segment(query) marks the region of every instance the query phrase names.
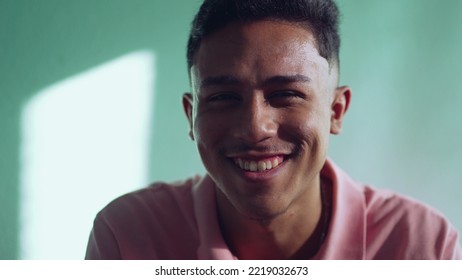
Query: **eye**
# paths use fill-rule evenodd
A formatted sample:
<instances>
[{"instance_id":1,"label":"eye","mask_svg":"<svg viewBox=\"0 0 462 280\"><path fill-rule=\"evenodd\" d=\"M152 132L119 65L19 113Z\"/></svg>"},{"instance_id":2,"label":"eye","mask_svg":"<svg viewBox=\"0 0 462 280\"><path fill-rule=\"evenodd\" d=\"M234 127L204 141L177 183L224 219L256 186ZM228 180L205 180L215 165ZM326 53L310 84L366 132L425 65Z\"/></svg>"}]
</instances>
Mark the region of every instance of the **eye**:
<instances>
[{"instance_id":1,"label":"eye","mask_svg":"<svg viewBox=\"0 0 462 280\"><path fill-rule=\"evenodd\" d=\"M292 107L302 103L306 99L306 95L300 92L296 91L287 90L283 90L281 91L277 91L273 92L267 97L267 101L271 106L279 108L288 107Z\"/></svg>"},{"instance_id":2,"label":"eye","mask_svg":"<svg viewBox=\"0 0 462 280\"><path fill-rule=\"evenodd\" d=\"M304 95L298 92L294 91L278 91L273 93L272 92L269 96L269 99L284 99L299 98L303 98L304 100Z\"/></svg>"},{"instance_id":3,"label":"eye","mask_svg":"<svg viewBox=\"0 0 462 280\"><path fill-rule=\"evenodd\" d=\"M222 93L218 93L214 94L207 98L207 102L221 102L236 101L240 100L240 97L236 94L232 92L220 92Z\"/></svg>"}]
</instances>

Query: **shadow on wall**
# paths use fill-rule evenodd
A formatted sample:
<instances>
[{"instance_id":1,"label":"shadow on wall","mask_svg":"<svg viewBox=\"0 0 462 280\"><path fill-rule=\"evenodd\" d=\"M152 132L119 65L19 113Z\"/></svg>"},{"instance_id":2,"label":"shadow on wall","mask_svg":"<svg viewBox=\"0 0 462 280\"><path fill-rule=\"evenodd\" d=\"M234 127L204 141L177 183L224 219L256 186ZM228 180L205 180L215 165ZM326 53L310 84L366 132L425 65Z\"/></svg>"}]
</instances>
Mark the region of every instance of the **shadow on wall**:
<instances>
[{"instance_id":1,"label":"shadow on wall","mask_svg":"<svg viewBox=\"0 0 462 280\"><path fill-rule=\"evenodd\" d=\"M95 214L110 201L116 197L148 182L149 145L153 98L154 58L149 51L132 53L41 90L23 109L22 134L21 194L20 201L21 212L20 235L21 253L19 258L30 259L74 259L83 258L83 253Z\"/></svg>"},{"instance_id":2,"label":"shadow on wall","mask_svg":"<svg viewBox=\"0 0 462 280\"><path fill-rule=\"evenodd\" d=\"M124 175L138 178L134 181L117 180L117 184L126 188L141 188L146 180L174 178L175 172L164 172L166 168L153 168L154 164L146 159L161 153L169 153L169 148L156 150L156 141L164 142L168 139L180 139L184 133L184 140L187 144L187 125L182 116L180 101L181 93L188 90L186 63L183 55L187 37L187 27L198 4L193 1L174 0L160 3L148 0L121 1L63 1L46 0L38 2L2 1L0 12L0 127L2 134L0 142L0 259L16 259L22 257L82 258L86 247L80 248L79 254L65 252L70 243L83 243L65 234L76 212L97 214L88 202L91 197L103 203L100 192L112 193L112 199L122 192L116 191L115 180ZM42 89L55 90L57 83L69 84L72 76L83 83L82 73L86 79L101 78L105 71L85 73L87 70L140 49L156 51L156 65L163 71L156 74L157 83L149 89L150 93L162 92L154 105L138 86L148 81L149 71L136 78L132 88L122 89L126 77L105 79L100 91L66 92L58 94L42 91L40 96L33 96ZM117 151L120 145L131 145L137 141L135 136L144 124L151 134L152 127L161 127L166 130L159 141L150 136L130 151ZM46 235L68 245L49 253L34 254L46 244L32 244L28 235L34 231L38 241ZM137 68L153 67L153 61L142 54L135 54ZM195 150L180 144L178 149L190 161L194 161ZM175 111L179 119L158 118L156 114ZM136 162L136 166L121 170L122 161ZM130 94L119 94L109 91L111 84ZM99 138L103 130L113 136L110 140ZM141 110L130 113L133 103L139 104ZM88 154L94 147L99 151L89 160ZM103 159L111 158L111 167L103 166ZM52 123L51 131L43 129L42 123ZM44 232L52 225L57 229L53 234ZM29 222L20 226L20 210L24 215L21 219ZM178 176L191 171L179 168ZM76 195L77 189L85 190L85 195ZM70 212L62 211L72 206L79 207ZM45 222L43 217L58 219L52 222ZM20 192L20 185L33 191ZM145 120L137 122L149 114L149 126ZM86 225L83 239L87 238L89 233ZM87 160L84 167L78 162ZM45 148L33 148L43 144ZM21 147L26 147L26 151L20 151ZM84 123L90 126L78 126Z\"/></svg>"}]
</instances>

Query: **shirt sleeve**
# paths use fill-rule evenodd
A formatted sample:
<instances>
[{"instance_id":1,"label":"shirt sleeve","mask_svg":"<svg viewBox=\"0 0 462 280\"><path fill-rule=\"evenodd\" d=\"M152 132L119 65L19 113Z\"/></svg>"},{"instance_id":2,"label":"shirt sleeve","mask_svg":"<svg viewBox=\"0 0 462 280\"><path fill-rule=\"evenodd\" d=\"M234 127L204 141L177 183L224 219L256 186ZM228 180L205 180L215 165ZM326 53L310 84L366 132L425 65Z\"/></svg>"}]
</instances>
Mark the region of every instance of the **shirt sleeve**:
<instances>
[{"instance_id":1,"label":"shirt sleeve","mask_svg":"<svg viewBox=\"0 0 462 280\"><path fill-rule=\"evenodd\" d=\"M445 246L442 251L442 255L441 259L452 260L461 260L462 258L462 250L459 241L459 237L458 232L454 229L452 229L448 235L447 241Z\"/></svg>"},{"instance_id":2,"label":"shirt sleeve","mask_svg":"<svg viewBox=\"0 0 462 280\"><path fill-rule=\"evenodd\" d=\"M462 260L462 250L459 244L456 248L454 255L454 258L452 259L458 260Z\"/></svg>"},{"instance_id":3,"label":"shirt sleeve","mask_svg":"<svg viewBox=\"0 0 462 280\"><path fill-rule=\"evenodd\" d=\"M98 215L95 219L88 243L85 258L87 260L114 260L121 259L121 256L117 240L114 235L110 227L102 217Z\"/></svg>"}]
</instances>

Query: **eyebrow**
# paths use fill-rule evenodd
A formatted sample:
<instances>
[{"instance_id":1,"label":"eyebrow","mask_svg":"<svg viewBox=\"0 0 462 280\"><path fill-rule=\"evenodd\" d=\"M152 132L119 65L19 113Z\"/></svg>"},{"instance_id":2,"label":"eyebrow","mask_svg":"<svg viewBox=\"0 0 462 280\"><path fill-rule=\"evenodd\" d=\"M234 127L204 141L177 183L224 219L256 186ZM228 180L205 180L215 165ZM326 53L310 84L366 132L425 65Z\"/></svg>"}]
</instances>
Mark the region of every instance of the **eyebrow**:
<instances>
[{"instance_id":1,"label":"eyebrow","mask_svg":"<svg viewBox=\"0 0 462 280\"><path fill-rule=\"evenodd\" d=\"M300 83L306 83L311 82L311 80L308 76L299 74L295 75L279 75L271 77L263 82L263 84L267 85L276 84L281 84Z\"/></svg>"},{"instance_id":2,"label":"eyebrow","mask_svg":"<svg viewBox=\"0 0 462 280\"><path fill-rule=\"evenodd\" d=\"M222 76L214 76L208 77L202 80L200 84L200 88L201 88L218 85L236 85L241 83L241 81L237 78L233 76L224 75Z\"/></svg>"},{"instance_id":3,"label":"eyebrow","mask_svg":"<svg viewBox=\"0 0 462 280\"><path fill-rule=\"evenodd\" d=\"M307 83L311 82L311 78L305 75L297 74L295 75L279 75L273 76L263 81L262 84L263 85L290 84L291 83ZM201 81L200 88L219 85L236 85L244 83L238 78L233 76L227 75L223 75L221 76L214 76L208 77Z\"/></svg>"}]
</instances>

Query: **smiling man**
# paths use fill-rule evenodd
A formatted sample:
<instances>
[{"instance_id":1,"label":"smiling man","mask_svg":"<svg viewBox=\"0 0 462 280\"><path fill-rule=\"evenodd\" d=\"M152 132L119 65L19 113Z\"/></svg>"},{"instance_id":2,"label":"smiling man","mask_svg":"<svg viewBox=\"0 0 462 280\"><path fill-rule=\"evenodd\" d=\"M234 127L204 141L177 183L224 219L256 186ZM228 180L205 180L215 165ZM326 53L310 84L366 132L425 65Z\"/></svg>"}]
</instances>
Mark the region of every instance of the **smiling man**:
<instances>
[{"instance_id":1,"label":"smiling man","mask_svg":"<svg viewBox=\"0 0 462 280\"><path fill-rule=\"evenodd\" d=\"M192 91L183 96L183 106L190 125L190 136L195 142L208 174L173 184L159 183L117 199L100 212L96 219L87 250L87 258L121 259L446 259L461 258L457 232L442 216L424 205L407 198L356 183L327 158L329 136L341 132L343 118L350 104L351 90L346 86L338 86L339 58L339 38L337 30L338 11L334 2L327 0L297 0L291 1L269 0L205 0L193 23L187 52Z\"/></svg>"}]
</instances>

